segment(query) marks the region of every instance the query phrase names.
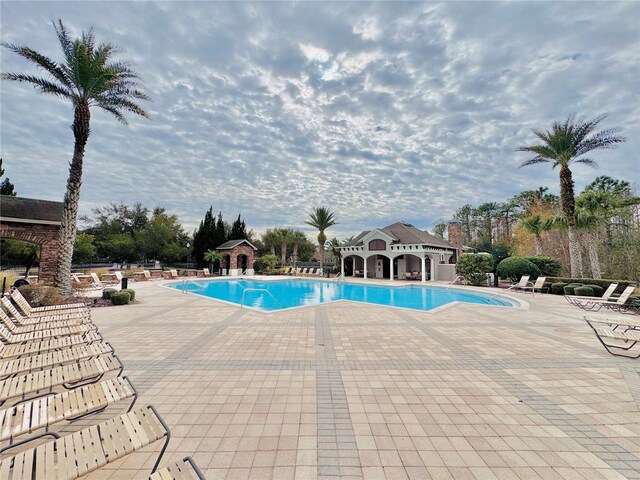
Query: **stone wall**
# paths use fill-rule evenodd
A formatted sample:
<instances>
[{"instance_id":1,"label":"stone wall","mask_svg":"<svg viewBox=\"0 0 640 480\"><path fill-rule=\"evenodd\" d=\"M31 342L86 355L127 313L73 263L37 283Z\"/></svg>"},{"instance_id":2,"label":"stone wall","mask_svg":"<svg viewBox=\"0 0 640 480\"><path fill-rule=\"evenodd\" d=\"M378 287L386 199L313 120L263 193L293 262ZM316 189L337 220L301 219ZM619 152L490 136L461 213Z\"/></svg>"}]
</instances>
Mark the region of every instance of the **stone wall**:
<instances>
[{"instance_id":1,"label":"stone wall","mask_svg":"<svg viewBox=\"0 0 640 480\"><path fill-rule=\"evenodd\" d=\"M26 241L32 243L39 244L41 248L39 264L39 283L52 284L54 276L59 248L59 225L49 225L13 222L3 222L0 223L0 237L5 238L9 238Z\"/></svg>"}]
</instances>

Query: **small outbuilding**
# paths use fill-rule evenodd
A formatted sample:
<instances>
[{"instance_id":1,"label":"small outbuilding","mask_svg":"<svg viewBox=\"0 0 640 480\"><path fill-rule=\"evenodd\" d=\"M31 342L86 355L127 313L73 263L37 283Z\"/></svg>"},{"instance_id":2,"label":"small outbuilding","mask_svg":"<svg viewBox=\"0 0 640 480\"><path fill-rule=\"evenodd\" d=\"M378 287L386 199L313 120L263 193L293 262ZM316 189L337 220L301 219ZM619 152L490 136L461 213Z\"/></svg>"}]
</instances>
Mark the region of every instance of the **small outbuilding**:
<instances>
[{"instance_id":1,"label":"small outbuilding","mask_svg":"<svg viewBox=\"0 0 640 480\"><path fill-rule=\"evenodd\" d=\"M217 247L216 250L220 252L222 256L220 264L223 274L227 274L231 276L248 275L254 275L254 271L253 267L257 248L246 239L240 239L236 240L230 240Z\"/></svg>"}]
</instances>

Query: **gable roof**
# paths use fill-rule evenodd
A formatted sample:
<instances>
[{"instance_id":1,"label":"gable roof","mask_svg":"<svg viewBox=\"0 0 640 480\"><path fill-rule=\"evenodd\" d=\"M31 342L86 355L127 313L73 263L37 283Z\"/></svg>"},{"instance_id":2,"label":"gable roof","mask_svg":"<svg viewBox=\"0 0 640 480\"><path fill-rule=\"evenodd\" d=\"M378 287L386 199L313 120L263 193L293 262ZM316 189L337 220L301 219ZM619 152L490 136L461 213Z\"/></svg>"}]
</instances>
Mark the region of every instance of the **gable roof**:
<instances>
[{"instance_id":1,"label":"gable roof","mask_svg":"<svg viewBox=\"0 0 640 480\"><path fill-rule=\"evenodd\" d=\"M0 198L0 217L3 221L12 222L60 225L62 217L63 207L63 203L51 201L2 195Z\"/></svg>"},{"instance_id":2,"label":"gable roof","mask_svg":"<svg viewBox=\"0 0 640 480\"><path fill-rule=\"evenodd\" d=\"M230 240L222 244L215 249L218 250L229 250L243 243L246 243L255 250L257 250L257 248L246 239L238 239L234 240Z\"/></svg>"},{"instance_id":3,"label":"gable roof","mask_svg":"<svg viewBox=\"0 0 640 480\"><path fill-rule=\"evenodd\" d=\"M424 244L437 247L455 249L453 245L448 242L425 231L419 230L418 228L398 222L379 229L397 240L392 243L397 244ZM372 231L370 229L362 232L351 241L342 246L358 246L363 245L363 238Z\"/></svg>"}]
</instances>

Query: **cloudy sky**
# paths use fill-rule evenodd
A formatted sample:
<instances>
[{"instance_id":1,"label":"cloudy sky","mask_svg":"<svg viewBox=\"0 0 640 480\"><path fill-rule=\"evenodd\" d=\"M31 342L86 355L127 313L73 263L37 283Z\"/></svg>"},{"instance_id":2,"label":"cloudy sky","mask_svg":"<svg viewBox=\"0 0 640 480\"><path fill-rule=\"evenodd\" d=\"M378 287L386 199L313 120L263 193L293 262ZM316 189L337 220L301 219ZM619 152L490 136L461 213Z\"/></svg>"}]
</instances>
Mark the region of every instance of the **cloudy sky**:
<instances>
[{"instance_id":1,"label":"cloudy sky","mask_svg":"<svg viewBox=\"0 0 640 480\"><path fill-rule=\"evenodd\" d=\"M51 22L60 17L75 35L93 25L98 40L120 45L141 75L153 103L147 105L153 119L131 118L127 128L103 112L93 111L91 136L86 150L81 210L88 214L93 206L117 201L165 206L191 231L211 204L231 221L239 212L255 231L276 226L303 227L309 208L324 205L335 211L340 224L327 233L341 237L401 220L429 229L438 218L448 219L460 205L505 200L520 191L545 186L557 193L557 172L544 165L518 169L527 154L513 152L518 146L536 143L531 128L544 128L574 112L587 118L608 112L604 127L621 127L628 141L617 149L593 154L601 169L574 168L577 190L601 173L638 181L640 160L640 2L629 2L267 3L147 2L0 2L2 41L27 45L55 59L62 59ZM1 153L6 171L20 195L62 201L72 149L72 108L65 101L36 94L29 85L1 82ZM34 72L27 62L3 49L0 59L1 72Z\"/></svg>"}]
</instances>

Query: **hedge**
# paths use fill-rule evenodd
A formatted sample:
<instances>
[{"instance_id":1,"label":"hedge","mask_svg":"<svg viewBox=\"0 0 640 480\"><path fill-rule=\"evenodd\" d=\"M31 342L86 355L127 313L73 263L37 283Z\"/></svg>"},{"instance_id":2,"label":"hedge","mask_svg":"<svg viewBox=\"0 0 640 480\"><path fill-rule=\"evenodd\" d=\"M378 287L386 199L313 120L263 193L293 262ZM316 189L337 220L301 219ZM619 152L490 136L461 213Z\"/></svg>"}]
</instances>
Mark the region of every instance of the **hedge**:
<instances>
[{"instance_id":1,"label":"hedge","mask_svg":"<svg viewBox=\"0 0 640 480\"><path fill-rule=\"evenodd\" d=\"M106 300L110 299L113 294L118 292L118 290L114 288L106 288L108 289L104 289L102 293L102 299L106 299Z\"/></svg>"},{"instance_id":2,"label":"hedge","mask_svg":"<svg viewBox=\"0 0 640 480\"><path fill-rule=\"evenodd\" d=\"M592 289L594 293L592 294L596 297L602 297L602 296L604 293L604 289L600 286L599 285L585 284L584 286Z\"/></svg>"},{"instance_id":3,"label":"hedge","mask_svg":"<svg viewBox=\"0 0 640 480\"><path fill-rule=\"evenodd\" d=\"M559 282L555 283L552 283L550 291L552 294L559 295L564 295L564 287L568 285L567 283Z\"/></svg>"},{"instance_id":4,"label":"hedge","mask_svg":"<svg viewBox=\"0 0 640 480\"><path fill-rule=\"evenodd\" d=\"M552 257L544 256L527 256L525 257L521 257L529 261L538 267L540 271L540 275L545 276L551 276L558 275L561 270L561 266L560 262L556 259Z\"/></svg>"},{"instance_id":5,"label":"hedge","mask_svg":"<svg viewBox=\"0 0 640 480\"><path fill-rule=\"evenodd\" d=\"M575 288L578 288L582 286L582 284L571 284L564 286L564 294L567 295L576 295L575 290Z\"/></svg>"},{"instance_id":6,"label":"hedge","mask_svg":"<svg viewBox=\"0 0 640 480\"><path fill-rule=\"evenodd\" d=\"M580 296L586 296L593 297L595 296L593 288L590 287L585 285L586 286L576 287L574 289L574 294Z\"/></svg>"},{"instance_id":7,"label":"hedge","mask_svg":"<svg viewBox=\"0 0 640 480\"><path fill-rule=\"evenodd\" d=\"M120 291L120 292L113 293L111 296L111 301L113 305L125 305L129 303L131 298L128 292L124 291Z\"/></svg>"},{"instance_id":8,"label":"hedge","mask_svg":"<svg viewBox=\"0 0 640 480\"><path fill-rule=\"evenodd\" d=\"M496 271L499 277L503 278L507 278L516 283L523 275L529 275L532 281L540 275L540 269L533 263L522 257L512 256L514 257L509 257L501 261L497 266Z\"/></svg>"},{"instance_id":9,"label":"hedge","mask_svg":"<svg viewBox=\"0 0 640 480\"><path fill-rule=\"evenodd\" d=\"M131 289L122 289L121 292L126 292L128 293L130 297L130 301L133 302L135 299L135 294L136 296L135 290Z\"/></svg>"},{"instance_id":10,"label":"hedge","mask_svg":"<svg viewBox=\"0 0 640 480\"><path fill-rule=\"evenodd\" d=\"M568 284L575 283L581 283L587 285L595 285L599 286L603 288L603 292L613 283L618 283L618 286L614 292L619 294L623 292L625 288L629 285L633 285L634 282L627 280L601 279L578 278L558 277L547 277L547 281L555 283L563 282Z\"/></svg>"}]
</instances>

